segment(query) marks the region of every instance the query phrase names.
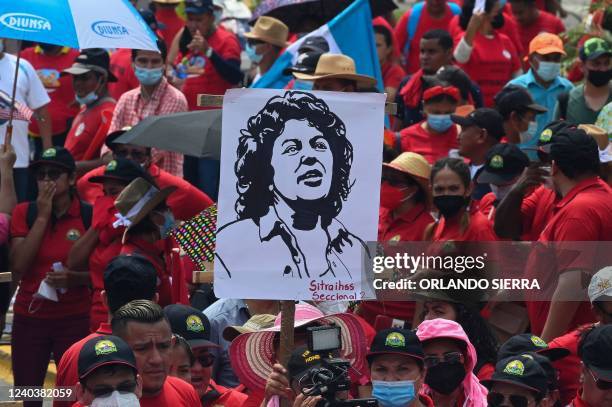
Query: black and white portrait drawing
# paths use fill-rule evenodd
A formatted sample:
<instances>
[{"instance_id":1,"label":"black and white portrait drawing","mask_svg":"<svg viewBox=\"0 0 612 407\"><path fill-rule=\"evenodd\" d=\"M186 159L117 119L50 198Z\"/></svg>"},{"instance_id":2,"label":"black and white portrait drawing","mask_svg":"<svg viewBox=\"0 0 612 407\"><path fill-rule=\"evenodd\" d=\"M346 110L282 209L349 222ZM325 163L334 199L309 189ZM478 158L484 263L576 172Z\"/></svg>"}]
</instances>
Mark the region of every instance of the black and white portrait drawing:
<instances>
[{"instance_id":1,"label":"black and white portrait drawing","mask_svg":"<svg viewBox=\"0 0 612 407\"><path fill-rule=\"evenodd\" d=\"M376 239L379 182L367 173L380 174L383 117L382 113L375 119L377 111L372 95L303 92L299 91L238 90L226 94L223 115L222 160L215 268L215 291L219 294L227 290L234 298L311 298L308 292L311 282L339 283L360 286L362 256L367 255L366 241ZM334 107L349 104L351 99L372 97L370 109L359 110L369 104L365 101L354 103L353 111L345 105L346 114L338 114ZM360 116L369 114L373 123L364 126L360 135L350 133L359 131L359 124L349 121L365 122ZM373 156L368 167L364 161L359 169L356 164L367 155ZM271 296L270 291L278 291L280 296ZM226 154L231 147L233 154Z\"/></svg>"}]
</instances>

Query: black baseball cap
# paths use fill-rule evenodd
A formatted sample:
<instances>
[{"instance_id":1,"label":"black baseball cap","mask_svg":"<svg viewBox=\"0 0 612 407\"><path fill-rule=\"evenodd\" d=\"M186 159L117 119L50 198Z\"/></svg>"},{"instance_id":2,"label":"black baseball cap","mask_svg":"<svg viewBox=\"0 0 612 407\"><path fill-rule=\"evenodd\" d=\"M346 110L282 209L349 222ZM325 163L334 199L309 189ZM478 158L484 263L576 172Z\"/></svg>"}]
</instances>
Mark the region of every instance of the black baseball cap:
<instances>
[{"instance_id":1,"label":"black baseball cap","mask_svg":"<svg viewBox=\"0 0 612 407\"><path fill-rule=\"evenodd\" d=\"M115 180L123 182L127 184L135 179L140 177L148 179L149 177L143 168L135 162L126 158L119 157L107 163L103 175L91 177L88 182L97 183L102 183L107 180Z\"/></svg>"},{"instance_id":2,"label":"black baseball cap","mask_svg":"<svg viewBox=\"0 0 612 407\"><path fill-rule=\"evenodd\" d=\"M522 173L524 169L529 165L529 158L520 148L513 144L505 143L499 143L491 148L487 153L483 170L478 177L477 182L481 184L489 184L502 185L512 180Z\"/></svg>"},{"instance_id":3,"label":"black baseball cap","mask_svg":"<svg viewBox=\"0 0 612 407\"><path fill-rule=\"evenodd\" d=\"M331 353L324 353L312 352L305 346L295 348L290 356L287 366L288 374L290 380L295 380L299 381L307 371L314 367L317 367L321 365L324 358L332 359L335 356Z\"/></svg>"},{"instance_id":4,"label":"black baseball cap","mask_svg":"<svg viewBox=\"0 0 612 407\"><path fill-rule=\"evenodd\" d=\"M549 144L553 142L553 138L556 134L565 129L572 128L577 128L577 124L569 121L563 120L557 120L547 124L543 130L540 133L537 144L539 146L543 146Z\"/></svg>"},{"instance_id":5,"label":"black baseball cap","mask_svg":"<svg viewBox=\"0 0 612 407\"><path fill-rule=\"evenodd\" d=\"M207 317L199 310L190 306L179 304L172 304L164 307L164 313L168 319L172 328L172 332L181 336L186 339L188 343L192 348L203 347L219 347L218 345L210 341L211 326Z\"/></svg>"},{"instance_id":6,"label":"black baseball cap","mask_svg":"<svg viewBox=\"0 0 612 407\"><path fill-rule=\"evenodd\" d=\"M554 136L554 140L550 143L541 147L541 150L550 154L550 158L554 160L565 159L568 157L584 162L590 161L599 163L599 149L597 143L594 138L588 135L584 129L568 127L557 132Z\"/></svg>"},{"instance_id":7,"label":"black baseball cap","mask_svg":"<svg viewBox=\"0 0 612 407\"><path fill-rule=\"evenodd\" d=\"M198 15L208 13L212 13L214 10L214 6L212 0L186 0L185 3L185 13Z\"/></svg>"},{"instance_id":8,"label":"black baseball cap","mask_svg":"<svg viewBox=\"0 0 612 407\"><path fill-rule=\"evenodd\" d=\"M600 325L588 333L579 346L578 353L582 361L586 366L599 379L608 382L612 382L612 351L612 325Z\"/></svg>"},{"instance_id":9,"label":"black baseball cap","mask_svg":"<svg viewBox=\"0 0 612 407\"><path fill-rule=\"evenodd\" d=\"M154 31L158 30L162 30L166 28L165 24L159 22L152 11L148 9L140 9L139 12L142 18L149 27Z\"/></svg>"},{"instance_id":10,"label":"black baseball cap","mask_svg":"<svg viewBox=\"0 0 612 407\"><path fill-rule=\"evenodd\" d=\"M100 73L107 76L108 82L117 82L117 79L110 70L110 58L109 54L106 50L99 48L89 48L81 51L74 61L72 66L62 71L64 73L75 75L81 75L93 71Z\"/></svg>"},{"instance_id":11,"label":"black baseball cap","mask_svg":"<svg viewBox=\"0 0 612 407\"><path fill-rule=\"evenodd\" d=\"M282 74L288 75L294 72L310 74L314 73L318 62L322 53L318 52L311 51L299 54L298 58L295 65L291 67L284 70Z\"/></svg>"},{"instance_id":12,"label":"black baseball cap","mask_svg":"<svg viewBox=\"0 0 612 407\"><path fill-rule=\"evenodd\" d=\"M453 122L463 127L477 126L478 127L486 130L490 136L499 141L504 136L503 119L499 112L493 109L487 108L480 108L475 110L465 117L457 115L450 115Z\"/></svg>"},{"instance_id":13,"label":"black baseball cap","mask_svg":"<svg viewBox=\"0 0 612 407\"><path fill-rule=\"evenodd\" d=\"M612 55L612 48L609 42L601 38L595 37L587 40L580 49L579 54L581 61L593 60L603 55Z\"/></svg>"},{"instance_id":14,"label":"black baseball cap","mask_svg":"<svg viewBox=\"0 0 612 407\"><path fill-rule=\"evenodd\" d=\"M326 53L330 51L329 44L326 39L322 36L308 36L303 42L300 46L298 50L298 54L310 52Z\"/></svg>"},{"instance_id":15,"label":"black baseball cap","mask_svg":"<svg viewBox=\"0 0 612 407\"><path fill-rule=\"evenodd\" d=\"M549 391L553 391L559 389L558 377L558 373L557 369L553 366L552 362L549 358L542 355L538 353L529 352L524 355L528 355L534 358L534 359L540 366L545 371L547 378L547 382Z\"/></svg>"},{"instance_id":16,"label":"black baseball cap","mask_svg":"<svg viewBox=\"0 0 612 407\"><path fill-rule=\"evenodd\" d=\"M569 355L570 351L565 348L550 348L548 344L541 338L535 335L528 333L515 335L502 344L498 352L498 361L513 356L529 352L533 352L546 357L553 362Z\"/></svg>"},{"instance_id":17,"label":"black baseball cap","mask_svg":"<svg viewBox=\"0 0 612 407\"><path fill-rule=\"evenodd\" d=\"M374 358L379 355L390 354L402 355L409 356L417 360L420 365L424 357L424 354L421 342L415 332L406 329L390 328L378 332L374 338L370 347L370 351L366 357L370 365Z\"/></svg>"},{"instance_id":18,"label":"black baseball cap","mask_svg":"<svg viewBox=\"0 0 612 407\"><path fill-rule=\"evenodd\" d=\"M82 380L99 367L110 365L123 365L132 368L137 375L136 359L133 352L127 343L122 339L116 336L108 335L103 335L91 339L84 344L79 353L78 360L78 369L79 379Z\"/></svg>"},{"instance_id":19,"label":"black baseball cap","mask_svg":"<svg viewBox=\"0 0 612 407\"><path fill-rule=\"evenodd\" d=\"M115 141L117 139L122 135L131 130L132 126L126 126L119 130L112 132L107 135L105 140L105 144L108 148L112 150L114 149Z\"/></svg>"},{"instance_id":20,"label":"black baseball cap","mask_svg":"<svg viewBox=\"0 0 612 407\"><path fill-rule=\"evenodd\" d=\"M548 108L535 103L532 97L526 89L522 87L514 85L510 85L502 89L494 98L496 107L500 114L505 117L513 111L522 110L532 110L538 114L547 112Z\"/></svg>"},{"instance_id":21,"label":"black baseball cap","mask_svg":"<svg viewBox=\"0 0 612 407\"><path fill-rule=\"evenodd\" d=\"M104 287L107 292L115 292L119 291L128 292L133 299L151 299L155 293L157 288L157 273L155 268L149 260L140 255L134 254L130 255L121 255L113 258L107 265L104 271Z\"/></svg>"},{"instance_id":22,"label":"black baseball cap","mask_svg":"<svg viewBox=\"0 0 612 407\"><path fill-rule=\"evenodd\" d=\"M490 389L495 382L512 384L535 392L542 396L546 395L548 388L548 378L546 372L532 356L527 354L522 354L505 358L496 363L495 371L490 379L481 381L481 383Z\"/></svg>"},{"instance_id":23,"label":"black baseball cap","mask_svg":"<svg viewBox=\"0 0 612 407\"><path fill-rule=\"evenodd\" d=\"M56 147L52 147L45 150L31 163L29 167L32 171L43 165L48 165L60 167L70 172L76 171L76 166L75 161L71 153L63 147L57 146Z\"/></svg>"}]
</instances>

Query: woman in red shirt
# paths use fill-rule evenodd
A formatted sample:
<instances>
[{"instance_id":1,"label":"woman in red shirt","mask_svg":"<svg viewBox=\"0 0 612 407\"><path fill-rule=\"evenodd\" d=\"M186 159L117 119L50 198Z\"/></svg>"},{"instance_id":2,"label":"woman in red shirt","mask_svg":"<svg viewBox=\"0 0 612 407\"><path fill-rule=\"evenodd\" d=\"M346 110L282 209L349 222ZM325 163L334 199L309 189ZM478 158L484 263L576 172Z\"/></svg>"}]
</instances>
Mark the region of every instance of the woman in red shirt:
<instances>
[{"instance_id":1,"label":"woman in red shirt","mask_svg":"<svg viewBox=\"0 0 612 407\"><path fill-rule=\"evenodd\" d=\"M387 101L393 102L398 91L401 81L407 75L399 63L400 52L395 39L391 25L382 17L378 17L373 20L374 31L378 57L382 72L385 93L387 94Z\"/></svg>"},{"instance_id":2,"label":"woman in red shirt","mask_svg":"<svg viewBox=\"0 0 612 407\"><path fill-rule=\"evenodd\" d=\"M57 363L68 347L88 334L88 327L90 298L88 273L68 270L64 266L69 251L74 243L86 230L87 218L91 219L91 208L79 200L75 190L76 166L73 156L65 148L57 147L45 150L39 159L33 162L29 167L35 174L39 193L36 201L20 203L12 213L10 258L13 275L19 286L14 306L14 315L12 337L12 363L15 386L42 386L51 354Z\"/></svg>"}]
</instances>

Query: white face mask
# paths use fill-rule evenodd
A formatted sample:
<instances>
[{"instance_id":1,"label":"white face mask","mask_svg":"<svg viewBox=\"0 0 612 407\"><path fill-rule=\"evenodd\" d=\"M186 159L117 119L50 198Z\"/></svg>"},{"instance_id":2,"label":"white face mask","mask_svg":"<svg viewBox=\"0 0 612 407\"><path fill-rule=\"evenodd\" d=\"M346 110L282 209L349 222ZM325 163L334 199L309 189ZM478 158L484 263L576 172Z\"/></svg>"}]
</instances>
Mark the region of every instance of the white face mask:
<instances>
[{"instance_id":1,"label":"white face mask","mask_svg":"<svg viewBox=\"0 0 612 407\"><path fill-rule=\"evenodd\" d=\"M537 122L533 121L529 123L529 126L527 130L520 133L520 143L523 144L527 143L533 139L537 131Z\"/></svg>"},{"instance_id":2,"label":"white face mask","mask_svg":"<svg viewBox=\"0 0 612 407\"><path fill-rule=\"evenodd\" d=\"M115 390L110 394L104 397L98 397L93 400L90 406L93 407L140 407L139 401L137 397L134 393L121 393Z\"/></svg>"},{"instance_id":3,"label":"white face mask","mask_svg":"<svg viewBox=\"0 0 612 407\"><path fill-rule=\"evenodd\" d=\"M494 184L490 184L490 186L491 190L499 201L503 200L508 193L509 193L513 186L513 184L506 185L500 186Z\"/></svg>"}]
</instances>

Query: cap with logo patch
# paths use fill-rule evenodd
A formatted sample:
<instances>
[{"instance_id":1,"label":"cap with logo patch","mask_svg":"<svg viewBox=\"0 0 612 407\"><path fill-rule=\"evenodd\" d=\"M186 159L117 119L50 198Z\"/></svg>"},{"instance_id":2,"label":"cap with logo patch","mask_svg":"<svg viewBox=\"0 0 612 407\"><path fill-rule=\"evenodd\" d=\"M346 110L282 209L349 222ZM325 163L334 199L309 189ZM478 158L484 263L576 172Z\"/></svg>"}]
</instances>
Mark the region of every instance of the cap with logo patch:
<instances>
[{"instance_id":1,"label":"cap with logo patch","mask_svg":"<svg viewBox=\"0 0 612 407\"><path fill-rule=\"evenodd\" d=\"M73 65L62 72L63 73L75 75L82 75L92 71L97 72L103 75L106 75L108 82L117 82L117 79L110 70L110 57L108 51L101 48L89 48L81 51L74 61Z\"/></svg>"},{"instance_id":2,"label":"cap with logo patch","mask_svg":"<svg viewBox=\"0 0 612 407\"><path fill-rule=\"evenodd\" d=\"M188 343L192 348L207 347L219 347L218 345L210 341L210 337L211 329L209 320L201 311L189 306L180 304L172 304L164 307L164 312L170 323L172 332L181 336L186 339Z\"/></svg>"},{"instance_id":3,"label":"cap with logo patch","mask_svg":"<svg viewBox=\"0 0 612 407\"><path fill-rule=\"evenodd\" d=\"M88 182L97 183L102 183L108 180L114 180L126 183L126 185L135 179L141 177L146 179L150 178L142 167L132 160L125 158L119 157L110 161L106 166L103 175L91 177Z\"/></svg>"},{"instance_id":4,"label":"cap with logo patch","mask_svg":"<svg viewBox=\"0 0 612 407\"><path fill-rule=\"evenodd\" d=\"M612 382L612 352L609 350L612 349L612 325L601 325L588 332L580 344L579 343L578 354L584 364L598 379L608 382Z\"/></svg>"},{"instance_id":5,"label":"cap with logo patch","mask_svg":"<svg viewBox=\"0 0 612 407\"><path fill-rule=\"evenodd\" d=\"M71 153L65 148L57 146L58 147L52 147L45 150L30 164L29 168L33 170L43 165L48 165L61 167L71 172L76 171L76 166L75 161Z\"/></svg>"},{"instance_id":6,"label":"cap with logo patch","mask_svg":"<svg viewBox=\"0 0 612 407\"><path fill-rule=\"evenodd\" d=\"M490 380L484 380L480 382L490 389L495 382L510 384L530 390L535 392L542 396L546 395L548 388L548 378L545 371L533 357L527 354L513 356L503 359L496 364L495 371Z\"/></svg>"},{"instance_id":7,"label":"cap with logo patch","mask_svg":"<svg viewBox=\"0 0 612 407\"><path fill-rule=\"evenodd\" d=\"M110 365L122 365L130 367L137 373L136 360L133 352L127 343L122 339L116 336L109 335L107 336L99 336L91 339L84 344L78 356L78 369L79 379L81 380L89 375L95 370L100 367Z\"/></svg>"},{"instance_id":8,"label":"cap with logo patch","mask_svg":"<svg viewBox=\"0 0 612 407\"><path fill-rule=\"evenodd\" d=\"M546 107L536 104L528 91L524 87L513 85L509 85L501 90L500 92L495 95L495 103L497 110L503 117L507 117L512 112L527 110L533 111L537 114L544 113L548 111Z\"/></svg>"},{"instance_id":9,"label":"cap with logo patch","mask_svg":"<svg viewBox=\"0 0 612 407\"><path fill-rule=\"evenodd\" d=\"M610 300L612 296L612 266L607 266L600 270L592 277L588 287L588 296L591 303L593 303L596 301L606 300Z\"/></svg>"},{"instance_id":10,"label":"cap with logo patch","mask_svg":"<svg viewBox=\"0 0 612 407\"><path fill-rule=\"evenodd\" d=\"M529 164L529 158L519 147L513 144L505 143L501 143L492 147L487 153L484 168L478 177L477 182L481 184L487 184L504 185L518 177Z\"/></svg>"},{"instance_id":11,"label":"cap with logo patch","mask_svg":"<svg viewBox=\"0 0 612 407\"><path fill-rule=\"evenodd\" d=\"M579 54L581 61L593 60L603 55L608 55L612 56L612 48L609 42L601 38L594 37L587 40L580 49Z\"/></svg>"},{"instance_id":12,"label":"cap with logo patch","mask_svg":"<svg viewBox=\"0 0 612 407\"><path fill-rule=\"evenodd\" d=\"M498 352L498 360L521 354L527 352L533 352L546 357L553 362L569 355L570 351L565 348L550 348L549 346L544 340L537 336L529 333L525 333L523 334L515 335L502 344Z\"/></svg>"},{"instance_id":13,"label":"cap with logo patch","mask_svg":"<svg viewBox=\"0 0 612 407\"><path fill-rule=\"evenodd\" d=\"M489 136L497 140L501 140L504 135L503 119L499 112L493 109L487 108L479 108L472 112L467 116L451 115L451 118L453 122L465 128L465 127L476 126L487 131Z\"/></svg>"},{"instance_id":14,"label":"cap with logo patch","mask_svg":"<svg viewBox=\"0 0 612 407\"><path fill-rule=\"evenodd\" d=\"M393 354L409 356L416 359L418 363L422 363L424 356L422 345L415 332L406 329L390 328L378 332L374 338L371 345L370 350L366 357L370 364L377 355Z\"/></svg>"},{"instance_id":15,"label":"cap with logo patch","mask_svg":"<svg viewBox=\"0 0 612 407\"><path fill-rule=\"evenodd\" d=\"M298 50L298 53L310 52L325 53L330 52L329 44L326 39L322 36L309 36L304 39Z\"/></svg>"},{"instance_id":16,"label":"cap with logo patch","mask_svg":"<svg viewBox=\"0 0 612 407\"><path fill-rule=\"evenodd\" d=\"M323 53L311 51L299 54L297 59L296 64L289 68L286 68L282 74L289 75L294 72L310 74L314 73L317 65L320 58Z\"/></svg>"},{"instance_id":17,"label":"cap with logo patch","mask_svg":"<svg viewBox=\"0 0 612 407\"><path fill-rule=\"evenodd\" d=\"M305 373L314 367L320 366L324 358L330 359L335 356L331 353L323 353L311 352L305 345L297 348L291 353L287 366L288 375L291 380L301 380Z\"/></svg>"}]
</instances>

